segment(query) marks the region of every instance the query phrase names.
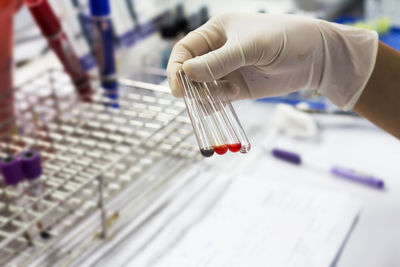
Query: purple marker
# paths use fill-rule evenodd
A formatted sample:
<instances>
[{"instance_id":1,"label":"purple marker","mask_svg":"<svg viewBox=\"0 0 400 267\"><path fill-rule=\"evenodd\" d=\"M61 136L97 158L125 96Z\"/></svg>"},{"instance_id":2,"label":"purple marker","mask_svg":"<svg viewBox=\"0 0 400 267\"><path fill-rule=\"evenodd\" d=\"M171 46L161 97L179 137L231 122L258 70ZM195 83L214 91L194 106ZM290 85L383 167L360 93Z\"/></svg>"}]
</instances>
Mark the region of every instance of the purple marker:
<instances>
[{"instance_id":1,"label":"purple marker","mask_svg":"<svg viewBox=\"0 0 400 267\"><path fill-rule=\"evenodd\" d=\"M373 176L367 174L363 174L351 169L337 166L328 167L330 173L338 177L363 184L377 189L384 189L384 181L380 179ZM277 158L297 165L301 165L304 161L301 156L296 153L276 148L272 150L272 155ZM307 161L307 164L313 165L321 167L313 162Z\"/></svg>"}]
</instances>

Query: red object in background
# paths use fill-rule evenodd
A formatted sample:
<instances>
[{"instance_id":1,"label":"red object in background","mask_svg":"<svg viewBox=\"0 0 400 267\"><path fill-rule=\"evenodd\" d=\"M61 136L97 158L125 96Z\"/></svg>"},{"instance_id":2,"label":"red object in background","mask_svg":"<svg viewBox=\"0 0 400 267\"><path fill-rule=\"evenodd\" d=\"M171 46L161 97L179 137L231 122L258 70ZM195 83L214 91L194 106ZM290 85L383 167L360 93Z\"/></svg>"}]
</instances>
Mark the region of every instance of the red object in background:
<instances>
[{"instance_id":1,"label":"red object in background","mask_svg":"<svg viewBox=\"0 0 400 267\"><path fill-rule=\"evenodd\" d=\"M51 48L54 51L64 67L65 71L69 74L74 84L77 91L83 100L90 101L92 89L91 88L89 78L84 69L67 36L63 30L60 22L47 0L25 0L25 1L32 15L43 34L47 39Z\"/></svg>"},{"instance_id":2,"label":"red object in background","mask_svg":"<svg viewBox=\"0 0 400 267\"><path fill-rule=\"evenodd\" d=\"M0 0L0 34L1 38L0 45L0 134L9 130L12 125L10 119L14 116L13 103L14 99L12 90L13 86L13 67L14 69L13 60L13 20L14 14L21 6L23 0ZM5 124L6 122L10 123Z\"/></svg>"},{"instance_id":3,"label":"red object in background","mask_svg":"<svg viewBox=\"0 0 400 267\"><path fill-rule=\"evenodd\" d=\"M49 44L57 56L64 66L64 70L69 74L73 82L78 93L83 100L90 101L92 91L88 75L86 73L79 59L73 50L71 45L67 36L63 31L54 39L49 39Z\"/></svg>"}]
</instances>

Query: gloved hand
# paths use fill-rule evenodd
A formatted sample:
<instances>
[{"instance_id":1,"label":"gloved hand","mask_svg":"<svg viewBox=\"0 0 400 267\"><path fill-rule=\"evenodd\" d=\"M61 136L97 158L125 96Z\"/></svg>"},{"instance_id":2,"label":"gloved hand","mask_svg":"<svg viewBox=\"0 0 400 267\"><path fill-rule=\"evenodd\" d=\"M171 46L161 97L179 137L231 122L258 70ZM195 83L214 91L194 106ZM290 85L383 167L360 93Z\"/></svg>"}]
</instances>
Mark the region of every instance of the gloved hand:
<instances>
[{"instance_id":1,"label":"gloved hand","mask_svg":"<svg viewBox=\"0 0 400 267\"><path fill-rule=\"evenodd\" d=\"M249 98L250 99L282 95L301 89L317 89L334 103L344 109L352 109L361 94L374 68L378 45L378 37L376 32L360 29L319 20L290 15L248 14L226 14L215 17L196 30L190 33L176 44L172 52L167 69L168 78L172 92L175 96L181 96L181 89L175 73L182 68L191 79L202 82L219 79L231 81L228 92L229 97L233 100Z\"/></svg>"}]
</instances>

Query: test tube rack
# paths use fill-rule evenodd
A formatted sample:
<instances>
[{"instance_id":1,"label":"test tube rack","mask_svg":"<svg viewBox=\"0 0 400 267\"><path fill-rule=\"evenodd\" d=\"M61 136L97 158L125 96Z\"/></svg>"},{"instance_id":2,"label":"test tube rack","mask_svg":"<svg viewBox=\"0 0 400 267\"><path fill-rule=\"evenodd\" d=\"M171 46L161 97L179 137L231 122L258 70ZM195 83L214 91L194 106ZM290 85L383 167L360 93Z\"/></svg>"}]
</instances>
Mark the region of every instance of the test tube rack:
<instances>
[{"instance_id":1,"label":"test tube rack","mask_svg":"<svg viewBox=\"0 0 400 267\"><path fill-rule=\"evenodd\" d=\"M173 98L166 87L129 80L121 80L119 108L107 107L108 98L103 97L98 81L93 81L96 90L91 102L81 102L74 92L73 87L67 75L60 70L51 69L35 77L15 90L15 114L11 121L14 125L9 132L0 131L0 156L4 157L8 153L18 154L29 146L39 148L43 163L43 174L40 179L40 190L34 190L38 185L24 181L17 187L8 186L0 181L0 266L45 266L66 265L87 251L94 242L103 242L120 229L127 220L145 220L146 209L166 190L180 171L200 158L194 145L191 123L186 115L185 105L182 100Z\"/></svg>"}]
</instances>

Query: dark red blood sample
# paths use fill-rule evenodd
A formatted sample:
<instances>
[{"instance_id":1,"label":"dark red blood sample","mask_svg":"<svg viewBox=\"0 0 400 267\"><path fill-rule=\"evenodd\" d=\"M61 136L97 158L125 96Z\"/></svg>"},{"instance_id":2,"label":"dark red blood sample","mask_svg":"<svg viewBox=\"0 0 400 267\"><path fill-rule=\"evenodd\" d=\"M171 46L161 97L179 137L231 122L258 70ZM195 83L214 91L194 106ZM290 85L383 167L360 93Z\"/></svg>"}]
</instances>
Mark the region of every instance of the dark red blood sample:
<instances>
[{"instance_id":1,"label":"dark red blood sample","mask_svg":"<svg viewBox=\"0 0 400 267\"><path fill-rule=\"evenodd\" d=\"M225 154L228 150L228 146L227 145L224 145L220 146L214 146L215 153L217 153L217 154L221 155Z\"/></svg>"},{"instance_id":2,"label":"dark red blood sample","mask_svg":"<svg viewBox=\"0 0 400 267\"><path fill-rule=\"evenodd\" d=\"M228 144L228 147L231 152L239 152L241 148L241 143L236 143L234 144Z\"/></svg>"}]
</instances>

